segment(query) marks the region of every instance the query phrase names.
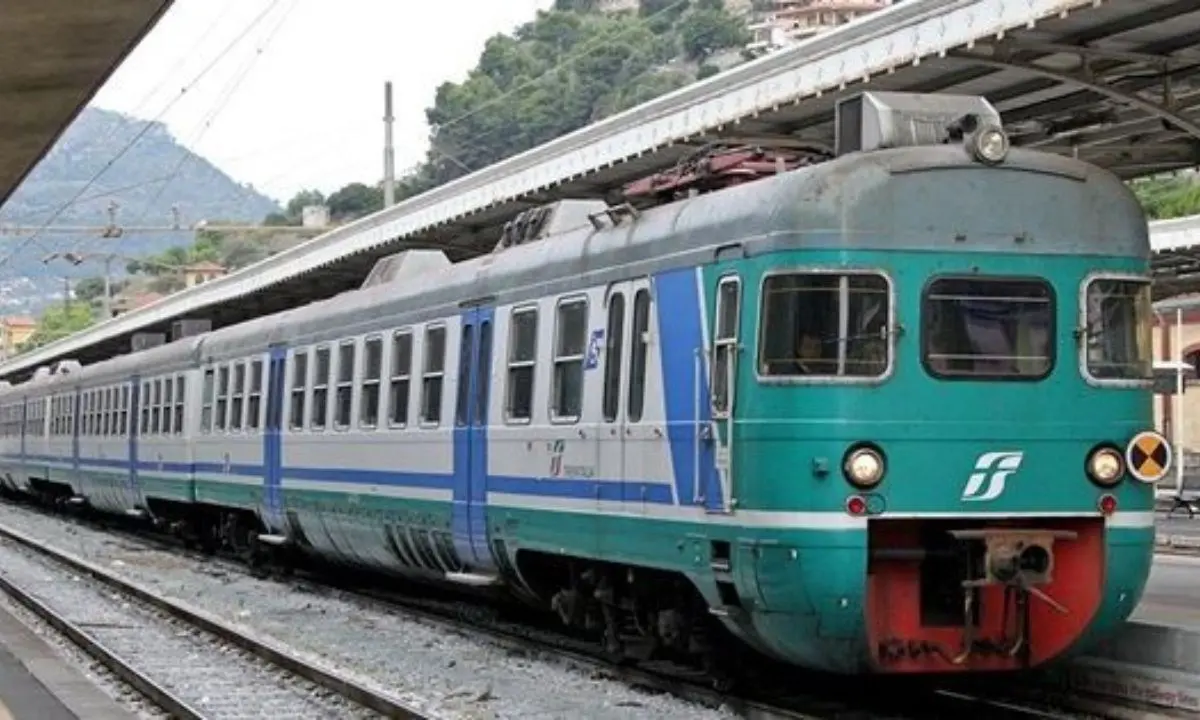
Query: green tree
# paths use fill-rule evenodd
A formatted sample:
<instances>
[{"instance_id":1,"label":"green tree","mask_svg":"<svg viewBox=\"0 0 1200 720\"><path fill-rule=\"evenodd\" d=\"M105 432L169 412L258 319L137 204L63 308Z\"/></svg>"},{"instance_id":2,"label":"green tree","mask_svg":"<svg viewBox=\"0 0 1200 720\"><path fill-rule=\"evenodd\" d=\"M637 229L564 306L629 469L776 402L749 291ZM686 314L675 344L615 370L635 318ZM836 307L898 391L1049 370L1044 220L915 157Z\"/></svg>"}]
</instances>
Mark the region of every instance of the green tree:
<instances>
[{"instance_id":1,"label":"green tree","mask_svg":"<svg viewBox=\"0 0 1200 720\"><path fill-rule=\"evenodd\" d=\"M93 324L95 317L90 303L76 301L65 304L57 304L49 307L44 311L39 319L35 330L28 339L19 349L20 353L29 351L81 331Z\"/></svg>"},{"instance_id":2,"label":"green tree","mask_svg":"<svg viewBox=\"0 0 1200 720\"><path fill-rule=\"evenodd\" d=\"M1183 176L1179 177L1157 177L1134 181L1131 186L1150 219L1165 219L1200 214L1200 183L1192 177Z\"/></svg>"},{"instance_id":3,"label":"green tree","mask_svg":"<svg viewBox=\"0 0 1200 720\"><path fill-rule=\"evenodd\" d=\"M301 219L303 207L310 205L317 205L324 204L325 200L324 194L318 190L312 189L299 191L288 203L285 210L286 216L296 222Z\"/></svg>"},{"instance_id":4,"label":"green tree","mask_svg":"<svg viewBox=\"0 0 1200 720\"><path fill-rule=\"evenodd\" d=\"M719 50L737 47L748 42L751 37L742 21L721 8L708 8L697 9L689 13L679 24L679 31L683 50L690 59L703 60Z\"/></svg>"},{"instance_id":5,"label":"green tree","mask_svg":"<svg viewBox=\"0 0 1200 720\"><path fill-rule=\"evenodd\" d=\"M381 187L374 187L361 183L350 183L329 196L327 203L332 218L339 221L355 219L383 209L383 192Z\"/></svg>"}]
</instances>

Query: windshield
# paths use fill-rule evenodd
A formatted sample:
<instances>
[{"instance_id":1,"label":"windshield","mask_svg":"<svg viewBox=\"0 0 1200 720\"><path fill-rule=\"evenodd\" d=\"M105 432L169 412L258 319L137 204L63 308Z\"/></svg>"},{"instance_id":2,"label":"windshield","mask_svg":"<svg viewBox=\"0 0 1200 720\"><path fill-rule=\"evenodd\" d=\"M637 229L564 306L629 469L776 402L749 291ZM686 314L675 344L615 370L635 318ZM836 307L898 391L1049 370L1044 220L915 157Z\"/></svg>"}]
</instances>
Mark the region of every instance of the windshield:
<instances>
[{"instance_id":1,"label":"windshield","mask_svg":"<svg viewBox=\"0 0 1200 720\"><path fill-rule=\"evenodd\" d=\"M777 378L823 377L876 378L885 375L890 364L891 344L888 334L890 291L887 278L875 273L797 273L771 275L764 281L762 301L762 327L759 345L759 371L761 376Z\"/></svg>"},{"instance_id":2,"label":"windshield","mask_svg":"<svg viewBox=\"0 0 1200 720\"><path fill-rule=\"evenodd\" d=\"M972 278L941 278L932 282L926 290L923 306L923 360L930 373L936 377L979 379L1035 380L1048 376L1053 366L1054 300L1050 285L1039 279Z\"/></svg>"},{"instance_id":3,"label":"windshield","mask_svg":"<svg viewBox=\"0 0 1200 720\"><path fill-rule=\"evenodd\" d=\"M1085 347L1087 373L1095 379L1126 380L1144 380L1152 378L1152 322L1151 290L1149 282L1142 280L1100 278L1090 281L1086 291L1086 343Z\"/></svg>"}]
</instances>

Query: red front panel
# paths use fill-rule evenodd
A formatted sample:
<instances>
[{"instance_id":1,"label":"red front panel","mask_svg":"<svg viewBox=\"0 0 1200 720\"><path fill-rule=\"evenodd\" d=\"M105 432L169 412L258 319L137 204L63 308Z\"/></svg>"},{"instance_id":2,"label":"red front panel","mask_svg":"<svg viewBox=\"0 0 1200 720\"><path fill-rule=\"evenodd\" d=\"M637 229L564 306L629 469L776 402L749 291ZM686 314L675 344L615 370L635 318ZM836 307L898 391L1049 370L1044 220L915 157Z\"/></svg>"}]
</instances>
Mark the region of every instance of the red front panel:
<instances>
[{"instance_id":1,"label":"red front panel","mask_svg":"<svg viewBox=\"0 0 1200 720\"><path fill-rule=\"evenodd\" d=\"M1043 519L1033 518L969 523L937 520L881 520L870 523L869 540L872 555L868 571L867 623L872 658L879 672L913 673L1009 670L1040 665L1060 655L1084 632L1100 603L1104 579L1104 523L1102 518ZM952 539L949 530L1002 529L1071 531L1075 538L1054 540L1052 578L1048 584L1034 586L1066 610L1065 614L1034 594L1026 594L1028 609L1024 646L1013 652L1020 613L1015 590L1010 592L1011 603L1005 617L1005 586L989 585L975 591L971 615L973 650L963 658L968 624L962 581L977 572L982 564L982 544L976 541L974 553L963 548L964 541Z\"/></svg>"}]
</instances>

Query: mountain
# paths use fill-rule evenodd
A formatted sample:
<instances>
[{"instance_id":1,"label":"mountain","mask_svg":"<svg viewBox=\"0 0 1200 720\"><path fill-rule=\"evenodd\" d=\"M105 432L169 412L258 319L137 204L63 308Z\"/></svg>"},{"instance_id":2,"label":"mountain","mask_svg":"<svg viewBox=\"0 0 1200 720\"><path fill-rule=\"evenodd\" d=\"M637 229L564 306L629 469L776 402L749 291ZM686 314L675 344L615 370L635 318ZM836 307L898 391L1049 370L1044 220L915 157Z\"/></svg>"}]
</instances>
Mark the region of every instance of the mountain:
<instances>
[{"instance_id":1,"label":"mountain","mask_svg":"<svg viewBox=\"0 0 1200 720\"><path fill-rule=\"evenodd\" d=\"M89 107L83 111L4 206L0 208L0 259L14 248L20 248L0 269L0 314L32 313L55 297L61 297L64 276L79 278L102 274L102 261L88 261L77 268L61 260L43 264L42 259L52 252L115 253L132 258L159 253L171 247L190 245L194 239L191 232L132 232L118 239L102 239L98 232L42 233L30 242L30 233L14 235L13 226L38 228L53 218L52 226L102 226L107 223L109 202L117 201L119 224L165 226L172 224L172 207L178 207L180 225L190 227L200 220L257 223L280 208L276 202L246 185L240 184L211 163L180 145L163 123L144 121L112 111ZM125 260L113 261L114 275L124 272ZM71 202L84 189L80 201Z\"/></svg>"}]
</instances>

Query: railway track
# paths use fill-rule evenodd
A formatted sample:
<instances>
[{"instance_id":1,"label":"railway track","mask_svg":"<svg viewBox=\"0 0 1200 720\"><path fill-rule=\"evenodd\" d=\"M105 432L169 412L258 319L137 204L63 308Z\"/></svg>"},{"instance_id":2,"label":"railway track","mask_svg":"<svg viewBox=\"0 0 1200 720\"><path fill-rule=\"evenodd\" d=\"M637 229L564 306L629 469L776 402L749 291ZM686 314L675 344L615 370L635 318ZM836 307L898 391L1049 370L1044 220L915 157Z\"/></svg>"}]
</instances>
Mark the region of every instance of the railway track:
<instances>
[{"instance_id":1,"label":"railway track","mask_svg":"<svg viewBox=\"0 0 1200 720\"><path fill-rule=\"evenodd\" d=\"M711 708L721 708L739 717L780 719L819 718L887 718L908 719L945 717L1062 719L1080 715L1059 708L1054 700L990 697L979 691L935 687L912 681L893 683L810 675L787 670L781 688L754 691L739 697L713 690L705 677L687 673L669 665L616 666L597 654L592 644L562 634L559 630L529 623L527 618L506 617L495 608L477 602L440 598L438 593L384 592L359 572L353 575L357 582L319 571L278 581L292 590L346 599L373 613L401 613L451 632L485 638L518 654L547 654L593 671L597 677L610 678L657 693L666 693ZM214 559L158 535L108 526L103 532L231 572L249 573L244 565L226 558ZM154 602L172 603L126 582L105 570L55 549L28 545L33 539L0 523L0 538L23 543L32 550L54 554L55 559L94 577L107 577L106 582L133 588L129 594L152 597ZM424 717L418 714L393 714L385 709L378 712L395 717ZM37 508L32 513L44 518L49 514ZM268 653L283 652L267 646ZM1089 717L1104 717L1087 711Z\"/></svg>"},{"instance_id":2,"label":"railway track","mask_svg":"<svg viewBox=\"0 0 1200 720\"><path fill-rule=\"evenodd\" d=\"M84 560L70 556L12 528L0 527L0 588L169 715L180 720L216 720L222 718L400 718L406 720L435 720L433 716L351 681L195 610L150 592Z\"/></svg>"}]
</instances>

